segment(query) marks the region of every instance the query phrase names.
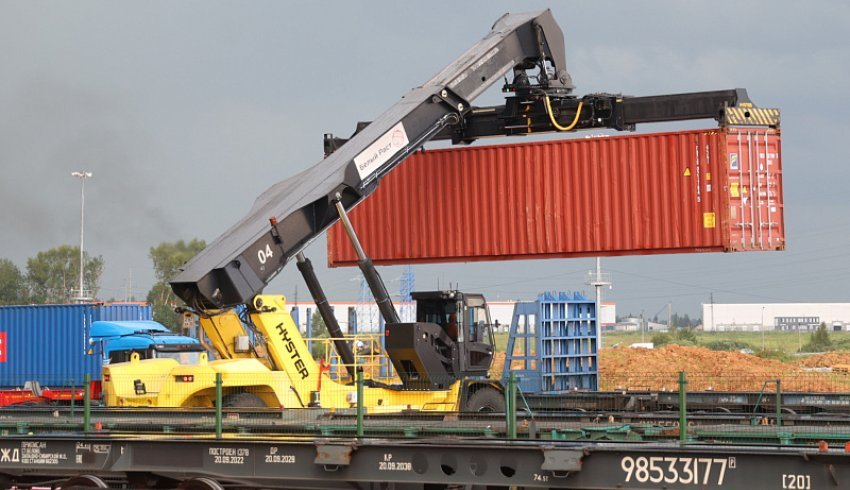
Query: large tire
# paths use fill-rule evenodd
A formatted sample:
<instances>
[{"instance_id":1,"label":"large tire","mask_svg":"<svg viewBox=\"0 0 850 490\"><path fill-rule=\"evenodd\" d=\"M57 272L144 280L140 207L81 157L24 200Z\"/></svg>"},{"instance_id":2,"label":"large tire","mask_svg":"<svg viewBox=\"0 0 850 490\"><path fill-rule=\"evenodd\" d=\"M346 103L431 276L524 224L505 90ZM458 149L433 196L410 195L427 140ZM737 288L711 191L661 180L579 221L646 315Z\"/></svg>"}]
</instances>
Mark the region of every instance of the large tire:
<instances>
[{"instance_id":1,"label":"large tire","mask_svg":"<svg viewBox=\"0 0 850 490\"><path fill-rule=\"evenodd\" d=\"M65 489L84 488L109 488L109 486L99 477L92 475L78 475L67 480L61 484L61 488Z\"/></svg>"},{"instance_id":2,"label":"large tire","mask_svg":"<svg viewBox=\"0 0 850 490\"><path fill-rule=\"evenodd\" d=\"M204 477L200 477L196 478L193 478L182 482L177 488L180 490L224 490L224 487L216 481L212 479Z\"/></svg>"},{"instance_id":3,"label":"large tire","mask_svg":"<svg viewBox=\"0 0 850 490\"><path fill-rule=\"evenodd\" d=\"M252 393L244 392L236 393L228 395L223 399L222 406L228 408L266 408L266 405L260 397Z\"/></svg>"},{"instance_id":4,"label":"large tire","mask_svg":"<svg viewBox=\"0 0 850 490\"><path fill-rule=\"evenodd\" d=\"M504 413L506 409L506 405L504 395L494 388L489 386L480 388L471 395L468 399L465 407L465 411L470 412L491 412Z\"/></svg>"}]
</instances>

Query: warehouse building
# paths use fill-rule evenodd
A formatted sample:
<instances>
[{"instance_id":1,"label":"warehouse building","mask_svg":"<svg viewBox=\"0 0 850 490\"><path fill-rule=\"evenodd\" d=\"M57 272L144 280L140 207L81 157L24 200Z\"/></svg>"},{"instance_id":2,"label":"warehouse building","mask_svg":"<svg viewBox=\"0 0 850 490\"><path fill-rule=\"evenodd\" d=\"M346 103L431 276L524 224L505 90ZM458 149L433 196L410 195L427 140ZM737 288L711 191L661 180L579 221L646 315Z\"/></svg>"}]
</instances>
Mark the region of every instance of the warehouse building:
<instances>
[{"instance_id":1,"label":"warehouse building","mask_svg":"<svg viewBox=\"0 0 850 490\"><path fill-rule=\"evenodd\" d=\"M331 301L329 303L333 309L336 318L343 332L348 333L379 333L381 326L380 314L375 302L359 302ZM498 323L497 332L507 332L510 326L516 301L488 301L491 317L494 324ZM293 313L301 331L306 333L307 325L307 318L317 311L314 302L295 302L288 305L298 311ZM614 326L616 315L616 304L611 302L604 302L601 309L601 322L603 329L607 326ZM395 302L395 307L402 321L415 321L415 304Z\"/></svg>"},{"instance_id":2,"label":"warehouse building","mask_svg":"<svg viewBox=\"0 0 850 490\"><path fill-rule=\"evenodd\" d=\"M850 325L850 303L766 303L744 304L714 304L702 304L704 331L811 331L818 328L821 323L825 323L828 329L835 331L847 330Z\"/></svg>"}]
</instances>

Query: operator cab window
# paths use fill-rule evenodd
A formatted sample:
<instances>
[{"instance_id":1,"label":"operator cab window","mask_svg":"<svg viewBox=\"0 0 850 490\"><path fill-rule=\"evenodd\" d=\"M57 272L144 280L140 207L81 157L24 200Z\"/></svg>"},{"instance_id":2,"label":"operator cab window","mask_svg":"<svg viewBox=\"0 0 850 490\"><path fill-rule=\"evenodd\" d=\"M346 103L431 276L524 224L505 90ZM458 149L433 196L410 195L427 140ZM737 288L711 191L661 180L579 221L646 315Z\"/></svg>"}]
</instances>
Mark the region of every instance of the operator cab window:
<instances>
[{"instance_id":1,"label":"operator cab window","mask_svg":"<svg viewBox=\"0 0 850 490\"><path fill-rule=\"evenodd\" d=\"M448 302L440 300L419 300L417 303L417 322L433 323L439 325L446 333L450 337L455 341L458 337L458 321L459 323L457 303L453 302Z\"/></svg>"},{"instance_id":2,"label":"operator cab window","mask_svg":"<svg viewBox=\"0 0 850 490\"><path fill-rule=\"evenodd\" d=\"M151 358L155 356L151 350L139 350L128 349L124 350L114 350L109 353L109 358L108 362L110 363L129 362L131 357L134 352L139 354L140 359L146 359Z\"/></svg>"},{"instance_id":3,"label":"operator cab window","mask_svg":"<svg viewBox=\"0 0 850 490\"><path fill-rule=\"evenodd\" d=\"M194 365L199 364L201 351L162 351L156 350L156 358L171 358L177 360L180 365Z\"/></svg>"},{"instance_id":4,"label":"operator cab window","mask_svg":"<svg viewBox=\"0 0 850 490\"><path fill-rule=\"evenodd\" d=\"M468 340L475 342L480 342L485 340L489 335L488 330L490 326L490 321L486 305L481 299L469 299L469 305L467 311L468 323Z\"/></svg>"}]
</instances>

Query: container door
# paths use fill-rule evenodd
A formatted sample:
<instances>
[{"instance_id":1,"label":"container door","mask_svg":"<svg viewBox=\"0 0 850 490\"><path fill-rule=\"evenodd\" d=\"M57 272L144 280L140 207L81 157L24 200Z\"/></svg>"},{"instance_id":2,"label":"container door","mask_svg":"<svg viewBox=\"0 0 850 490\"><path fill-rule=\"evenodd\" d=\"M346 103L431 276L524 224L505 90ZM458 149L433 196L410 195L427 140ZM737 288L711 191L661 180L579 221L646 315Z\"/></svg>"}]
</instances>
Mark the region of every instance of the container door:
<instances>
[{"instance_id":1,"label":"container door","mask_svg":"<svg viewBox=\"0 0 850 490\"><path fill-rule=\"evenodd\" d=\"M783 250L785 245L784 234L784 218L782 198L782 179L779 131L774 130L733 128L728 130L727 143L727 158L730 240L729 246L731 251L758 250Z\"/></svg>"}]
</instances>

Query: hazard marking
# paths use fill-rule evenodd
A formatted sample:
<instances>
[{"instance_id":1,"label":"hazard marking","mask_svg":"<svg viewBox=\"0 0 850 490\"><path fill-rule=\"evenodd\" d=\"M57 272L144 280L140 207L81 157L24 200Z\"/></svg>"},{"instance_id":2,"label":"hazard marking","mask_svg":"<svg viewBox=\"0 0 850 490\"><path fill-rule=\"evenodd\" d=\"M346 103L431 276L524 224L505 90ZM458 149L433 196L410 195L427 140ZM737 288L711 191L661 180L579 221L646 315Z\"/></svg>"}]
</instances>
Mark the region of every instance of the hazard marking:
<instances>
[{"instance_id":1,"label":"hazard marking","mask_svg":"<svg viewBox=\"0 0 850 490\"><path fill-rule=\"evenodd\" d=\"M691 172L689 168L687 166L684 171L684 175L685 177L689 177L691 176Z\"/></svg>"},{"instance_id":2,"label":"hazard marking","mask_svg":"<svg viewBox=\"0 0 850 490\"><path fill-rule=\"evenodd\" d=\"M704 228L716 228L716 216L714 212L705 212L703 219L703 224Z\"/></svg>"},{"instance_id":3,"label":"hazard marking","mask_svg":"<svg viewBox=\"0 0 850 490\"><path fill-rule=\"evenodd\" d=\"M706 181L710 181L711 179L711 174L710 172L706 172L705 177Z\"/></svg>"},{"instance_id":4,"label":"hazard marking","mask_svg":"<svg viewBox=\"0 0 850 490\"><path fill-rule=\"evenodd\" d=\"M730 195L735 198L740 197L739 190L739 183L735 182L732 182L730 186Z\"/></svg>"}]
</instances>

